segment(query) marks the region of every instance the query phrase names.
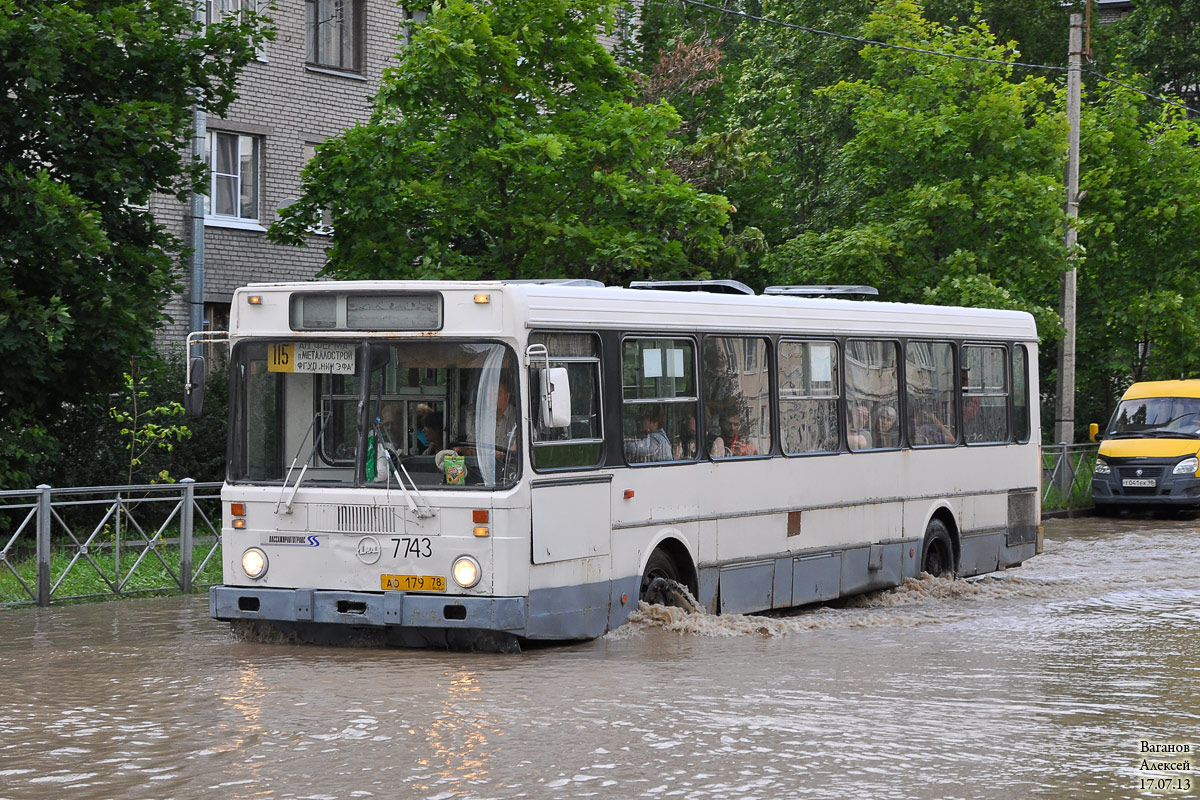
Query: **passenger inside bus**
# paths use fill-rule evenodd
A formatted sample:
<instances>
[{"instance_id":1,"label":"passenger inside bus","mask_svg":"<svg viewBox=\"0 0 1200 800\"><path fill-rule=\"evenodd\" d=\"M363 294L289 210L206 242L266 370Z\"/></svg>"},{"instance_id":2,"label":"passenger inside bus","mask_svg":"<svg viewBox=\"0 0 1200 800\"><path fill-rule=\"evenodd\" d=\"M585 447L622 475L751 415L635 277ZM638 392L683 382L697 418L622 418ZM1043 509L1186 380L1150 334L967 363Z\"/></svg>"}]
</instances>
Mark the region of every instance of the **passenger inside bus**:
<instances>
[{"instance_id":1,"label":"passenger inside bus","mask_svg":"<svg viewBox=\"0 0 1200 800\"><path fill-rule=\"evenodd\" d=\"M624 448L627 462L632 463L641 463L671 461L673 456L671 443L663 429L665 421L665 414L661 405L648 405L639 410L637 421L639 432L643 438L626 441Z\"/></svg>"},{"instance_id":2,"label":"passenger inside bus","mask_svg":"<svg viewBox=\"0 0 1200 800\"><path fill-rule=\"evenodd\" d=\"M744 435L741 415L736 413L720 416L721 439L724 449L724 455L730 457L758 455L759 451L756 443Z\"/></svg>"},{"instance_id":3,"label":"passenger inside bus","mask_svg":"<svg viewBox=\"0 0 1200 800\"><path fill-rule=\"evenodd\" d=\"M879 448L892 448L899 446L899 428L897 422L897 412L893 406L881 406L876 413L872 435L874 447Z\"/></svg>"},{"instance_id":4,"label":"passenger inside bus","mask_svg":"<svg viewBox=\"0 0 1200 800\"><path fill-rule=\"evenodd\" d=\"M420 428L426 445L420 452L424 455L433 455L443 449L443 434L444 420L442 412L431 411L424 416L420 424Z\"/></svg>"},{"instance_id":5,"label":"passenger inside bus","mask_svg":"<svg viewBox=\"0 0 1200 800\"><path fill-rule=\"evenodd\" d=\"M387 445L394 451L404 446L405 441L404 408L399 402L381 408L379 420L382 428L388 438Z\"/></svg>"},{"instance_id":6,"label":"passenger inside bus","mask_svg":"<svg viewBox=\"0 0 1200 800\"><path fill-rule=\"evenodd\" d=\"M855 402L851 409L847 437L847 444L851 450L872 449L872 435L870 421L870 410L867 404L863 402Z\"/></svg>"},{"instance_id":7,"label":"passenger inside bus","mask_svg":"<svg viewBox=\"0 0 1200 800\"><path fill-rule=\"evenodd\" d=\"M683 429L677 442L674 447L674 454L675 460L694 460L698 453L698 446L697 423L695 414L688 414L685 419Z\"/></svg>"},{"instance_id":8,"label":"passenger inside bus","mask_svg":"<svg viewBox=\"0 0 1200 800\"><path fill-rule=\"evenodd\" d=\"M951 430L930 410L919 410L914 413L912 428L913 444L917 446L923 446L954 443L957 439Z\"/></svg>"}]
</instances>

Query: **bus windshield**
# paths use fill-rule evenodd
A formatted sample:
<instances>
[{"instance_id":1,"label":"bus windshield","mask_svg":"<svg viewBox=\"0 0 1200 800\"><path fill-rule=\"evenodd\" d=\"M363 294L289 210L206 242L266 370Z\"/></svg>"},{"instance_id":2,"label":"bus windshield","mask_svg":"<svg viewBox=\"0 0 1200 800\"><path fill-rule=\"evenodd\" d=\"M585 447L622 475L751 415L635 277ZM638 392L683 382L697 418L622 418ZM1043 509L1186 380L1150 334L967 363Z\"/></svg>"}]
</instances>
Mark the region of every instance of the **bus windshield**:
<instances>
[{"instance_id":1,"label":"bus windshield","mask_svg":"<svg viewBox=\"0 0 1200 800\"><path fill-rule=\"evenodd\" d=\"M1123 400L1117 408L1107 428L1105 435L1110 438L1151 437L1200 438L1200 398L1178 397L1148 397Z\"/></svg>"},{"instance_id":2,"label":"bus windshield","mask_svg":"<svg viewBox=\"0 0 1200 800\"><path fill-rule=\"evenodd\" d=\"M499 344L482 342L342 342L305 340L242 343L233 352L231 481L273 483L296 479L305 465L305 485L394 486L402 480L405 485L491 488L511 484L519 475L520 438L515 359L511 350Z\"/></svg>"}]
</instances>

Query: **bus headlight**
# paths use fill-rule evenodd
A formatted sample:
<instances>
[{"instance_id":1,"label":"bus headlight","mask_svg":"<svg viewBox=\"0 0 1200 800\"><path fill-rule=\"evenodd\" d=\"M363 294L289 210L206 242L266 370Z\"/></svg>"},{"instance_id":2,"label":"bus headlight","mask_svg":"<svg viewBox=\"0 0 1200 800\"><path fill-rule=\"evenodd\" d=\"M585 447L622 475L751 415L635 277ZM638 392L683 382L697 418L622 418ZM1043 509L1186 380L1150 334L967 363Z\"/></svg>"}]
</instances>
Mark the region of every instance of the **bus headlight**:
<instances>
[{"instance_id":1,"label":"bus headlight","mask_svg":"<svg viewBox=\"0 0 1200 800\"><path fill-rule=\"evenodd\" d=\"M461 556L453 562L452 570L452 574L455 581L463 588L470 588L474 586L479 582L481 575L481 568L478 562L473 558L469 556Z\"/></svg>"},{"instance_id":2,"label":"bus headlight","mask_svg":"<svg viewBox=\"0 0 1200 800\"><path fill-rule=\"evenodd\" d=\"M243 571L252 579L257 579L262 577L266 572L268 568L268 560L265 552L258 548L254 547L248 549L243 553L241 561Z\"/></svg>"},{"instance_id":3,"label":"bus headlight","mask_svg":"<svg viewBox=\"0 0 1200 800\"><path fill-rule=\"evenodd\" d=\"M1172 472L1173 475L1190 474L1194 475L1200 467L1200 460L1193 456L1185 459L1176 464Z\"/></svg>"},{"instance_id":4,"label":"bus headlight","mask_svg":"<svg viewBox=\"0 0 1200 800\"><path fill-rule=\"evenodd\" d=\"M1099 475L1106 475L1111 474L1111 469L1107 462L1098 458L1095 465L1094 474Z\"/></svg>"}]
</instances>

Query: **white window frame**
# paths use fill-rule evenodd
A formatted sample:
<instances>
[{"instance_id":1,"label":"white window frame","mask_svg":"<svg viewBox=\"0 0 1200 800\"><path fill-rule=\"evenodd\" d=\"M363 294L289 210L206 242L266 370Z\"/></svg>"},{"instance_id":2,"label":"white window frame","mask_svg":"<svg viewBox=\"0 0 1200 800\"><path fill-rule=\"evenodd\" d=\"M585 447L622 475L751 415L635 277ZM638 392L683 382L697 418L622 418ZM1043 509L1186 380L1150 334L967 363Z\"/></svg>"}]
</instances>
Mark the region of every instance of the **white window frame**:
<instances>
[{"instance_id":1,"label":"white window frame","mask_svg":"<svg viewBox=\"0 0 1200 800\"><path fill-rule=\"evenodd\" d=\"M261 193L261 170L264 139L260 136L223 131L209 130L207 136L207 155L209 167L209 193L205 199L205 224L209 226L237 228L251 230L266 231L260 222L262 198ZM242 169L242 148L248 143L253 144L252 168L254 176L253 216L243 213L241 198L244 173ZM237 142L236 173L217 173L216 147L219 137L233 137ZM234 214L221 214L214 211L218 182L222 178L232 179L237 207Z\"/></svg>"}]
</instances>

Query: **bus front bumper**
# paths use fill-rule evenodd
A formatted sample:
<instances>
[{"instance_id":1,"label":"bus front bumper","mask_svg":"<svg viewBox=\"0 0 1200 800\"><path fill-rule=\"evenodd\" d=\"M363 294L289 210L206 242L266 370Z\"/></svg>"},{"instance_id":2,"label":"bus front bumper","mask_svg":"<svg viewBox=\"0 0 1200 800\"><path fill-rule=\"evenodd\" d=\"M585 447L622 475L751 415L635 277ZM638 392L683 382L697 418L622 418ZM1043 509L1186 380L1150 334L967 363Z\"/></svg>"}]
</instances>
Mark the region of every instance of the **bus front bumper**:
<instances>
[{"instance_id":1,"label":"bus front bumper","mask_svg":"<svg viewBox=\"0 0 1200 800\"><path fill-rule=\"evenodd\" d=\"M391 591L369 592L299 589L280 589L218 585L210 589L210 617L225 621L248 620L254 621L387 628L485 630L523 635L527 626L527 605L524 597L486 597L415 594Z\"/></svg>"}]
</instances>

